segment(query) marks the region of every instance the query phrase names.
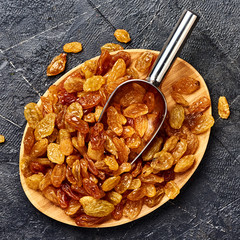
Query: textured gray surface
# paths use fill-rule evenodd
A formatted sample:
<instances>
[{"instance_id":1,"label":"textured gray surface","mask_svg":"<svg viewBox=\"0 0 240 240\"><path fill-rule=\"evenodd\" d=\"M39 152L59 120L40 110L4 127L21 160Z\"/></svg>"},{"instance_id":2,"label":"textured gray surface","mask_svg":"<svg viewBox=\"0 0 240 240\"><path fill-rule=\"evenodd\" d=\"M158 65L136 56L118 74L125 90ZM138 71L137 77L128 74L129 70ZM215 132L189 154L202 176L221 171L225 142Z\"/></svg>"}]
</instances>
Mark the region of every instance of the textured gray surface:
<instances>
[{"instance_id":1,"label":"textured gray surface","mask_svg":"<svg viewBox=\"0 0 240 240\"><path fill-rule=\"evenodd\" d=\"M187 0L167 0L153 1L135 0L131 1L101 0L85 0L27 1L8 0L0 2L0 90L0 133L6 136L6 142L0 145L0 213L0 239L7 239L191 239L239 239L240 211L239 176L240 168L239 129L240 107L239 103L240 33L240 4L238 0L213 0L209 1ZM214 117L216 122L213 128L206 153L198 169L177 198L145 217L129 224L109 229L96 229L92 230L68 226L48 218L33 207L26 197L20 185L18 170L18 154L25 123L23 112L23 108L26 103L31 101L36 102L39 98L58 77L49 78L45 76L46 67L53 57L62 51L62 47L66 42L75 41L81 41L85 50L79 54L68 54L67 71L82 62L94 56L98 55L100 46L107 42L116 42L112 34L116 28L125 28L131 33L132 42L123 46L127 48L146 48L160 50L180 14L185 7L191 9L201 15L201 19L180 56L191 63L200 73L208 85L212 100ZM225 95L230 103L231 114L228 120L223 120L218 117L217 110L217 103L219 95Z\"/></svg>"}]
</instances>

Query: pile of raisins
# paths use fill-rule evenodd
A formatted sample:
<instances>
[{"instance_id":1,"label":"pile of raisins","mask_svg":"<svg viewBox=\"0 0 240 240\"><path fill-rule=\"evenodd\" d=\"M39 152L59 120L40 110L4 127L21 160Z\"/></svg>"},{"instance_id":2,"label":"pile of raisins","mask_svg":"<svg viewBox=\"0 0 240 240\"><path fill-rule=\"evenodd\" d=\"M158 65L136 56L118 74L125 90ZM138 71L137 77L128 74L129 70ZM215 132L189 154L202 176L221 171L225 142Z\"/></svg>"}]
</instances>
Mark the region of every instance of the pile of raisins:
<instances>
[{"instance_id":1,"label":"pile of raisins","mask_svg":"<svg viewBox=\"0 0 240 240\"><path fill-rule=\"evenodd\" d=\"M117 46L109 45L102 48L102 53L98 60L88 60L57 85L53 85L49 88L47 96L41 97L41 104L30 103L25 106L24 114L28 124L24 140L24 155L20 162L21 173L25 176L28 187L42 192L45 197L64 210L66 214L74 218L77 225L82 226L91 226L99 224L111 216L115 220L119 220L124 216L130 219L135 219L141 211L143 205L153 207L159 204L164 195L171 199L175 198L179 192L179 188L174 181L175 173L185 172L194 165L195 156L199 143L197 135L203 133L212 127L214 120L211 115L203 113L210 105L210 98L202 97L191 104L186 101L183 95L193 93L200 88L200 82L191 78L180 79L172 85L172 97L176 103L169 112L163 127L158 135L138 160L133 165L129 164L141 151L154 132L161 112L155 93L136 83L126 86L121 93L117 94L113 101L107 110L106 117L102 122L98 123L102 110L109 96L118 85L130 79L138 78L138 72L147 74L156 58L156 54L146 51L133 61L130 54L124 51L120 51L113 55L107 50Z\"/></svg>"}]
</instances>

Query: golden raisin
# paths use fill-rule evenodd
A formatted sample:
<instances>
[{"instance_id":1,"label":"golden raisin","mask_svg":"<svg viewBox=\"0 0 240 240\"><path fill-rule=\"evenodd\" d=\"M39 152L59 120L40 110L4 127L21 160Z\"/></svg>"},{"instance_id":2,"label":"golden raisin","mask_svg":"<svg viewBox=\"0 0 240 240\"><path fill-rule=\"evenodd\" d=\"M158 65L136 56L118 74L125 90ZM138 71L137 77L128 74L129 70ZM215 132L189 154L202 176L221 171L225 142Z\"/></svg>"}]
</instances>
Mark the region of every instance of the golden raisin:
<instances>
[{"instance_id":1,"label":"golden raisin","mask_svg":"<svg viewBox=\"0 0 240 240\"><path fill-rule=\"evenodd\" d=\"M229 105L228 104L227 100L225 96L221 96L219 97L218 106L218 112L219 116L223 119L227 119L229 117L230 113Z\"/></svg>"},{"instance_id":2,"label":"golden raisin","mask_svg":"<svg viewBox=\"0 0 240 240\"><path fill-rule=\"evenodd\" d=\"M200 83L199 81L194 79L190 77L184 77L174 82L174 84L172 86L173 91L182 94L190 94L196 91L200 88Z\"/></svg>"},{"instance_id":3,"label":"golden raisin","mask_svg":"<svg viewBox=\"0 0 240 240\"><path fill-rule=\"evenodd\" d=\"M5 137L2 135L0 135L0 143L6 142L5 141Z\"/></svg>"},{"instance_id":4,"label":"golden raisin","mask_svg":"<svg viewBox=\"0 0 240 240\"><path fill-rule=\"evenodd\" d=\"M101 47L101 51L106 50L109 52L115 52L113 51L123 50L124 48L118 44L112 43L107 43L105 44Z\"/></svg>"},{"instance_id":5,"label":"golden raisin","mask_svg":"<svg viewBox=\"0 0 240 240\"><path fill-rule=\"evenodd\" d=\"M77 53L81 51L82 51L82 44L79 42L69 42L71 43L67 43L63 46L63 50L68 53Z\"/></svg>"},{"instance_id":6,"label":"golden raisin","mask_svg":"<svg viewBox=\"0 0 240 240\"><path fill-rule=\"evenodd\" d=\"M130 35L129 34L126 30L122 29L117 29L114 34L115 38L120 42L127 43L130 41L131 41Z\"/></svg>"},{"instance_id":7,"label":"golden raisin","mask_svg":"<svg viewBox=\"0 0 240 240\"><path fill-rule=\"evenodd\" d=\"M47 68L47 76L53 76L57 75L65 70L65 67L67 59L67 54L65 53L61 53L61 54L55 57Z\"/></svg>"}]
</instances>

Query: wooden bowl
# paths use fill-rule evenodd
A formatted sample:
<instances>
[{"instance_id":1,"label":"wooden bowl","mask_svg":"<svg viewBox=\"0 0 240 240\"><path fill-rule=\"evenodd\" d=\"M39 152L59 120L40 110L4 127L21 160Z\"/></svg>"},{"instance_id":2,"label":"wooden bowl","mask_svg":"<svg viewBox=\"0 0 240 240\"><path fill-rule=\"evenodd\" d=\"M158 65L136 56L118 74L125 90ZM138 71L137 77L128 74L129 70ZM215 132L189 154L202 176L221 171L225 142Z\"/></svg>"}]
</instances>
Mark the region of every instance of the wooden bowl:
<instances>
[{"instance_id":1,"label":"wooden bowl","mask_svg":"<svg viewBox=\"0 0 240 240\"><path fill-rule=\"evenodd\" d=\"M162 82L161 89L165 96L168 104L168 109L170 109L175 103L170 94L171 88L172 83L182 77L187 76L191 77L200 81L201 88L193 94L189 95L184 95L187 101L192 102L196 99L202 96L206 96L210 98L209 92L205 82L201 75L190 64L183 60L179 58L177 58L166 77ZM56 220L70 225L77 226L72 218L66 215L62 209L58 207L53 204L41 194L41 192L30 189L26 184L25 178L20 170L20 177L22 186L25 193L31 203L40 211L46 215ZM196 158L195 162L193 167L184 173L175 175L175 181L180 188L182 188L196 170L202 159L208 143L210 133L210 129L208 131L202 134L198 135L199 143L199 147L195 154ZM118 221L111 219L101 224L91 227L96 227L100 228L105 227L111 227L120 225L134 221L123 217ZM144 216L150 213L158 208L169 200L166 194L161 201L156 207L150 208L144 205L139 215L135 220ZM130 53L133 60L140 56L142 52L147 51L144 49L133 49L129 50L124 50ZM59 83L73 72L81 66L79 65L74 68L61 77L55 84ZM20 151L20 161L23 156L23 140L22 141ZM142 79L146 79L146 75L141 74L140 77ZM210 105L210 108L206 112L210 114L212 110ZM23 139L25 135L27 127L27 125L23 135ZM156 51L151 52L158 54L160 53ZM181 198L181 194L179 194L178 198ZM48 94L47 90L44 96ZM97 59L98 57L93 58ZM40 104L40 101L37 103Z\"/></svg>"}]
</instances>

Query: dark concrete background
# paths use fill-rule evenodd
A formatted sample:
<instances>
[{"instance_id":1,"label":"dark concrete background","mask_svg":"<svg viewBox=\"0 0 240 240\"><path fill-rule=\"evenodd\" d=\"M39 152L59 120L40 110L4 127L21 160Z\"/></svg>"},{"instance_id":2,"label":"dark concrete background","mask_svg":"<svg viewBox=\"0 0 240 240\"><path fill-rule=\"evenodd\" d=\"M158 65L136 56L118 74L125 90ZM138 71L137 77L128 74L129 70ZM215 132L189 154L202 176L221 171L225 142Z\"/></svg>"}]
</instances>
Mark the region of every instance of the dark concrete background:
<instances>
[{"instance_id":1,"label":"dark concrete background","mask_svg":"<svg viewBox=\"0 0 240 240\"><path fill-rule=\"evenodd\" d=\"M120 0L58 0L52 1L40 0L8 0L0 2L0 133L6 137L6 142L0 146L0 239L145 239L240 239L240 196L239 192L240 152L239 144L240 116L239 76L240 60L240 0L210 0L206 1L192 0ZM80 41L83 45L84 50L78 54L68 54L67 71L82 62L99 54L100 46L108 42L116 42L113 34L116 28L123 28L128 30L132 39L131 43L122 45L126 48L145 48L160 50L181 13L186 7L196 12L202 17L182 52L181 57L191 63L200 73L208 85L212 100L214 117L216 122L212 130L210 139L206 153L198 169L176 199L167 203L159 209L145 217L129 224L109 229L86 229L69 226L58 222L44 215L34 208L28 200L21 187L18 170L18 160L20 143L25 124L23 113L24 105L31 101L36 101L59 76L50 78L45 75L46 68L52 58L60 53L64 44L71 41ZM223 120L218 117L217 110L217 102L220 95L225 95L230 103L231 114L228 120Z\"/></svg>"}]
</instances>

